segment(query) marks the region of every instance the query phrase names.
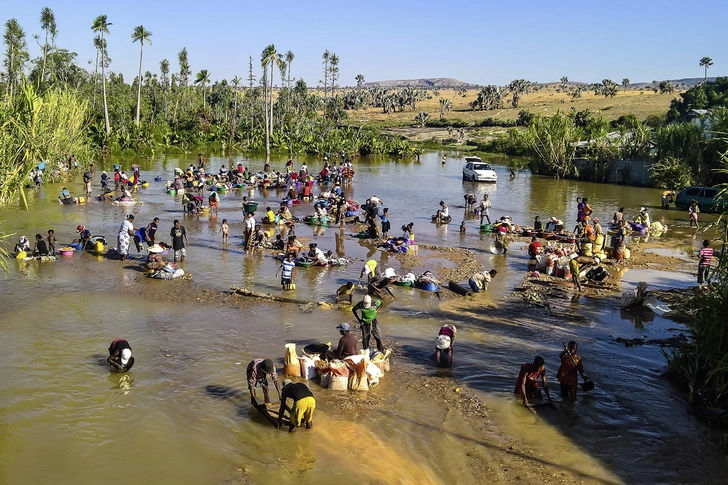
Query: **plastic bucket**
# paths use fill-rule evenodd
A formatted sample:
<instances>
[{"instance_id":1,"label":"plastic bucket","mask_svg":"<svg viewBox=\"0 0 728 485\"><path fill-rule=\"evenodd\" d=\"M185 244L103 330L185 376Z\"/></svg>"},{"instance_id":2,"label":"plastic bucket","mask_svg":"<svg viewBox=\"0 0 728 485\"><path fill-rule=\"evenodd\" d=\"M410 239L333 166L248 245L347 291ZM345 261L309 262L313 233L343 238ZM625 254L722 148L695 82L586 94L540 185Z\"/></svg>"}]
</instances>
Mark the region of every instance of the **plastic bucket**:
<instances>
[{"instance_id":1,"label":"plastic bucket","mask_svg":"<svg viewBox=\"0 0 728 485\"><path fill-rule=\"evenodd\" d=\"M114 164L113 167L114 170L120 170L121 168L122 167L118 164Z\"/></svg>"},{"instance_id":2,"label":"plastic bucket","mask_svg":"<svg viewBox=\"0 0 728 485\"><path fill-rule=\"evenodd\" d=\"M154 178L155 182L160 182L162 181L162 177L157 176L157 177Z\"/></svg>"},{"instance_id":3,"label":"plastic bucket","mask_svg":"<svg viewBox=\"0 0 728 485\"><path fill-rule=\"evenodd\" d=\"M435 283L431 282L423 282L421 288L426 291L436 291L439 289L437 285Z\"/></svg>"},{"instance_id":4,"label":"plastic bucket","mask_svg":"<svg viewBox=\"0 0 728 485\"><path fill-rule=\"evenodd\" d=\"M258 207L258 203L254 202L251 202L243 204L243 210L247 213L255 213Z\"/></svg>"}]
</instances>

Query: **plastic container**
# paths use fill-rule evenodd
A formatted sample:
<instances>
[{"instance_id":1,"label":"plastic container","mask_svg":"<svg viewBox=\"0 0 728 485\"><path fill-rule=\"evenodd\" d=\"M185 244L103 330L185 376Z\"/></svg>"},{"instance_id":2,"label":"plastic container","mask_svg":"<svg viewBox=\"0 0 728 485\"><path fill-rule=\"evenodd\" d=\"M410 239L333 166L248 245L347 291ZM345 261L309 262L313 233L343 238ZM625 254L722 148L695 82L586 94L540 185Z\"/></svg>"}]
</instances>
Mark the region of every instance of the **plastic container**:
<instances>
[{"instance_id":1,"label":"plastic container","mask_svg":"<svg viewBox=\"0 0 728 485\"><path fill-rule=\"evenodd\" d=\"M60 253L62 256L71 256L74 254L74 250L72 249L62 249L61 248Z\"/></svg>"},{"instance_id":2,"label":"plastic container","mask_svg":"<svg viewBox=\"0 0 728 485\"><path fill-rule=\"evenodd\" d=\"M162 181L162 177L160 176L158 176L154 178L155 182L160 182Z\"/></svg>"},{"instance_id":3,"label":"plastic container","mask_svg":"<svg viewBox=\"0 0 728 485\"><path fill-rule=\"evenodd\" d=\"M437 291L439 288L435 283L427 281L428 282L423 282L421 285L421 289L427 291Z\"/></svg>"},{"instance_id":4,"label":"plastic container","mask_svg":"<svg viewBox=\"0 0 728 485\"><path fill-rule=\"evenodd\" d=\"M256 212L258 207L258 203L256 202L249 202L244 204L243 205L243 209L245 213L252 213Z\"/></svg>"},{"instance_id":5,"label":"plastic container","mask_svg":"<svg viewBox=\"0 0 728 485\"><path fill-rule=\"evenodd\" d=\"M114 170L120 170L121 168L122 167L118 164L114 164L113 167Z\"/></svg>"}]
</instances>

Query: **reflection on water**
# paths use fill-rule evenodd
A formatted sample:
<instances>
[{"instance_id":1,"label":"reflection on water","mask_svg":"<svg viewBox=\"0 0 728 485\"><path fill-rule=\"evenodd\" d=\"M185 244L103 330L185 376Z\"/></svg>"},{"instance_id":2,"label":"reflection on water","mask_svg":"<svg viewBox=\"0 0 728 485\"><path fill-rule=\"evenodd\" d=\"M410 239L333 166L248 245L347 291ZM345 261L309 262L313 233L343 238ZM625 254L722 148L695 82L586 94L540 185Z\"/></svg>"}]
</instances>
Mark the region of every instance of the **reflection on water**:
<instances>
[{"instance_id":1,"label":"reflection on water","mask_svg":"<svg viewBox=\"0 0 728 485\"><path fill-rule=\"evenodd\" d=\"M233 483L246 479L253 483L341 483L341 478L362 483L474 483L466 453L475 453L498 469L456 416L444 416L440 405L411 391L402 392L390 380L369 393L387 397L380 407L357 417L319 400L315 429L291 434L270 429L248 406L244 365L255 356L272 356L280 365L284 342L336 341L336 324L351 318L347 312L319 311L304 314L297 306L254 303L243 309L194 300L179 303L153 298L159 292L173 292L179 301L192 283L148 280L128 264L79 253L56 262L11 262L11 272L0 284L0 416L0 483L98 483L98 476L113 476L122 465L129 483ZM487 401L501 432L522 439L534 454L575 474L587 483L675 483L680 475L669 462L688 442L696 450L704 450L699 426L691 421L658 373L664 364L658 348L623 349L608 336L670 335L670 324L658 317L639 326L617 313L602 314L581 325L545 317L539 327L517 320L497 324L489 320L488 305L506 298L527 269L528 258L521 246L514 244L506 257L488 252L492 236L478 233L478 219L467 218L465 236L456 229L464 215L464 193L491 194L491 216L510 215L520 224L554 215L571 224L576 218L575 196L587 196L599 217L608 220L618 205L633 215L643 204L672 228L664 237L682 238L682 212L659 210L659 190L603 185L520 174L510 181L505 166L497 165L498 185L464 183L455 153L443 168L437 153L423 155L421 163L378 159L358 163L354 186L346 188L348 198L362 201L375 194L390 208L393 232L412 220L418 243L471 248L482 267L500 271L487 295L479 295L473 308L457 309L457 302L439 302L433 294L413 289L395 288L396 300L385 304L381 320L382 331L405 347L414 365L430 365L433 337L445 321L459 326L453 375L477 389ZM279 293L275 262L269 252L245 256L239 247L242 231L239 190L222 196L220 215L181 216L179 198L167 195L159 182L138 194L145 203L125 208L94 201L78 206L58 206L59 185L49 185L28 194L30 211L6 211L5 229L28 236L54 229L61 245L70 242L79 223L113 241L125 213L135 213L135 226L147 225L156 215L161 218L160 234L166 239L175 217L186 226L191 244L184 266L197 286L225 292L232 285L253 287L264 292ZM570 407L535 420L513 401L511 392L519 365L543 353L552 382L562 341L578 340L587 366L599 388ZM330 299L338 285L357 278L364 260L371 257L401 273L402 261L349 237L351 229L298 227L297 234L352 260L348 267L295 269L295 298L306 300ZM137 362L131 374L109 373L103 352L117 336L130 340ZM164 156L141 163L145 178L171 178L172 169L195 161ZM655 286L689 284L690 276L653 274L630 270L623 275L624 286L647 279ZM429 221L441 199L449 203L455 226L439 228ZM453 263L423 250L416 270ZM253 169L262 169L263 161L211 156L211 166L241 161ZM275 205L285 194L274 190L254 196L264 205ZM230 221L230 243L222 247L219 229L223 217ZM310 203L292 207L296 216L308 214ZM82 192L80 180L67 184L73 194ZM313 388L316 395L331 396L328 390ZM588 298L574 305L590 306ZM310 160L313 171L321 164Z\"/></svg>"}]
</instances>

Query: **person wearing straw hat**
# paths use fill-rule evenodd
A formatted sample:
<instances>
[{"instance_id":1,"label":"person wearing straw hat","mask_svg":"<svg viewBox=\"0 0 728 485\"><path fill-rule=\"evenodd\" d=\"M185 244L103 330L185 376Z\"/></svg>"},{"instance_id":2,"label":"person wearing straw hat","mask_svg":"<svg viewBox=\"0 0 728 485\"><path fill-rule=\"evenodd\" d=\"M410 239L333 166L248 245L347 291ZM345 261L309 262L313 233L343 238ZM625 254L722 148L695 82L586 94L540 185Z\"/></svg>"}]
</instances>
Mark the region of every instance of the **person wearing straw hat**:
<instances>
[{"instance_id":1,"label":"person wearing straw hat","mask_svg":"<svg viewBox=\"0 0 728 485\"><path fill-rule=\"evenodd\" d=\"M313 426L313 417L316 405L315 398L309 388L303 383L294 383L289 379L283 380L283 391L281 395L281 403L278 415L278 420L277 429L281 429L283 425L283 419L285 411L288 410L289 414L289 432L295 432L296 427L305 425L306 429L311 429ZM286 400L290 398L294 401L292 407L287 407Z\"/></svg>"},{"instance_id":2,"label":"person wearing straw hat","mask_svg":"<svg viewBox=\"0 0 728 485\"><path fill-rule=\"evenodd\" d=\"M265 403L270 403L270 399L268 387L268 376L270 376L278 393L279 400L283 401L281 398L281 391L275 366L272 360L259 358L249 362L246 369L246 375L252 404L257 406L256 395L256 387L261 387L263 391Z\"/></svg>"},{"instance_id":3,"label":"person wearing straw hat","mask_svg":"<svg viewBox=\"0 0 728 485\"><path fill-rule=\"evenodd\" d=\"M359 323L362 330L363 342L363 348L368 350L371 337L373 337L376 343L378 351L383 352L384 348L382 343L382 339L377 320L377 312L382 303L381 300L373 301L370 295L365 295L362 301L358 302L352 309L352 312ZM361 316L357 315L357 311L361 311Z\"/></svg>"},{"instance_id":4,"label":"person wearing straw hat","mask_svg":"<svg viewBox=\"0 0 728 485\"><path fill-rule=\"evenodd\" d=\"M110 354L106 361L110 364L112 369L121 372L126 372L131 369L134 363L134 359L131 354L132 353L132 349L128 341L124 339L115 339L110 345L108 350Z\"/></svg>"}]
</instances>

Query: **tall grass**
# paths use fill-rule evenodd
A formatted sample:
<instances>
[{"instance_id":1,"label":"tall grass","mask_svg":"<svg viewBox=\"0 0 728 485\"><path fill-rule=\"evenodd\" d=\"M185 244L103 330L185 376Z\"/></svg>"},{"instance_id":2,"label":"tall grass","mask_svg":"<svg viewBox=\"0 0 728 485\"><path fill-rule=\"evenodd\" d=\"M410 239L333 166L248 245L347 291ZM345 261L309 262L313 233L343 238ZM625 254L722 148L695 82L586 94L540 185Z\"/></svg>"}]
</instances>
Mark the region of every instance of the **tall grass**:
<instances>
[{"instance_id":1,"label":"tall grass","mask_svg":"<svg viewBox=\"0 0 728 485\"><path fill-rule=\"evenodd\" d=\"M528 127L517 134L532 159L532 169L535 173L553 175L560 178L575 172L573 161L576 148L574 143L580 140L580 132L573 119L559 110L553 117L546 117L537 115L532 119Z\"/></svg>"},{"instance_id":2,"label":"tall grass","mask_svg":"<svg viewBox=\"0 0 728 485\"><path fill-rule=\"evenodd\" d=\"M52 90L39 97L30 83L24 81L21 88L21 95L11 104L0 108L0 204L5 204L22 194L22 187L29 182L29 174L41 161L46 161L48 165L45 173L50 173L52 167L57 167L57 162L67 159L71 154L75 154L79 160L87 160L90 156L90 147L86 135L87 103L79 98L72 90Z\"/></svg>"}]
</instances>

